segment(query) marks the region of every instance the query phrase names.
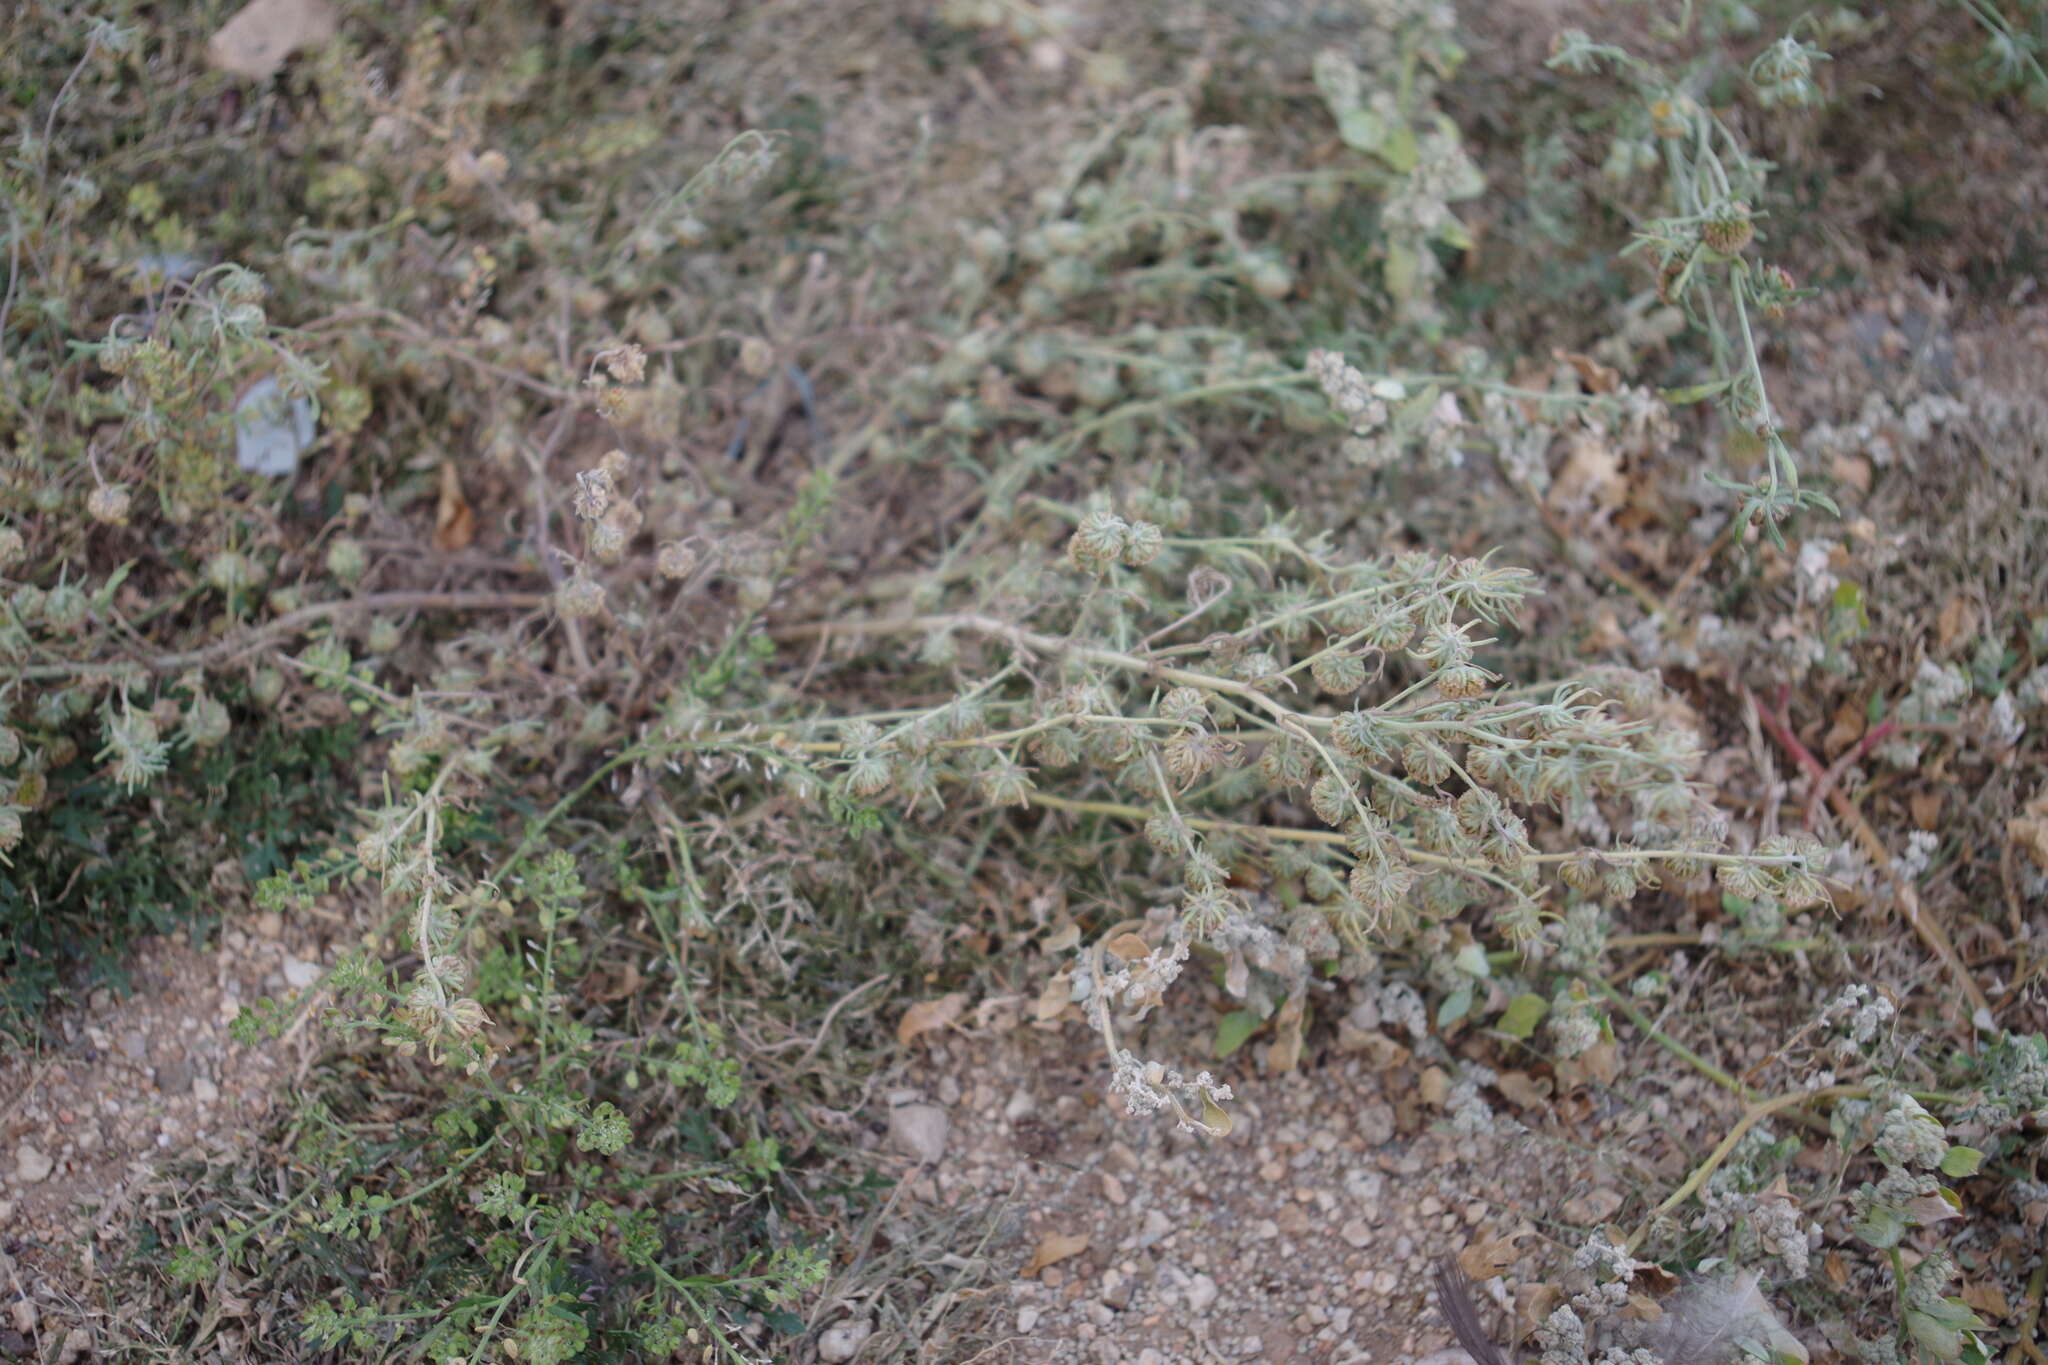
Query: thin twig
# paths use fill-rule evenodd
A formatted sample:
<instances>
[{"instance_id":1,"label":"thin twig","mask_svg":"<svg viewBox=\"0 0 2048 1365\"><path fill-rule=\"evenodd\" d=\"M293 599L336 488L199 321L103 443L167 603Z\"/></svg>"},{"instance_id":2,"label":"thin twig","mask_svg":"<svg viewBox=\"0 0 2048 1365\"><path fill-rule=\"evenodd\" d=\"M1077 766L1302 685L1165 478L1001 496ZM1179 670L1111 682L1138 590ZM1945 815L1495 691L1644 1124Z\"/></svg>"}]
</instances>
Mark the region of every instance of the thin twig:
<instances>
[{"instance_id":1,"label":"thin twig","mask_svg":"<svg viewBox=\"0 0 2048 1365\"><path fill-rule=\"evenodd\" d=\"M1856 743L1835 760L1815 782L1806 800L1802 826L1810 832L1813 828L1821 801L1831 793L1847 770L1874 746L1900 729L1898 721L1889 719L1870 730Z\"/></svg>"},{"instance_id":2,"label":"thin twig","mask_svg":"<svg viewBox=\"0 0 2048 1365\"><path fill-rule=\"evenodd\" d=\"M169 674L195 668L215 668L269 647L305 627L334 616L389 610L432 610L459 611L532 610L547 604L547 596L529 593L454 593L395 591L312 604L284 614L269 622L203 648L122 662L80 662L30 666L18 670L17 676L28 678L131 675L138 670Z\"/></svg>"},{"instance_id":3,"label":"thin twig","mask_svg":"<svg viewBox=\"0 0 2048 1365\"><path fill-rule=\"evenodd\" d=\"M1838 1100L1870 1098L1872 1087L1864 1085L1822 1087L1810 1092L1791 1092L1752 1104L1736 1122L1723 1139L1678 1188L1644 1218L1625 1245L1625 1250L1632 1256L1646 1239L1656 1220L1675 1209L1699 1190L1710 1176L1732 1153L1749 1130L1771 1115L1793 1109L1803 1102L1830 1102ZM1922 1104L1949 1103L1957 1097L1937 1092L1907 1092Z\"/></svg>"},{"instance_id":4,"label":"thin twig","mask_svg":"<svg viewBox=\"0 0 2048 1365\"><path fill-rule=\"evenodd\" d=\"M2044 1288L2048 1288L2048 1254L2044 1254L2030 1277L2027 1288L2027 1311L2014 1347L2007 1355L2006 1365L2017 1365L2022 1351L2038 1365L2048 1365L2048 1356L2044 1356L2037 1339L2043 1306Z\"/></svg>"},{"instance_id":5,"label":"thin twig","mask_svg":"<svg viewBox=\"0 0 2048 1365\"><path fill-rule=\"evenodd\" d=\"M1893 874L1897 884L1897 900L1907 920L1924 943L1948 969L1970 1001L1972 1027L1982 1027L1981 1021L1994 1018L1989 1001L1957 952L1944 927L1921 907L1915 889L1898 869L1888 847L1844 793L1838 788L1829 792L1829 802L1880 871ZM1764 703L1750 696L1761 722L1779 743L1818 780L1825 779L1826 771L1791 731L1786 719Z\"/></svg>"},{"instance_id":6,"label":"thin twig","mask_svg":"<svg viewBox=\"0 0 2048 1365\"><path fill-rule=\"evenodd\" d=\"M1653 1022L1618 990L1595 973L1579 974L1579 979L1599 993L1635 1025L1645 1036L1714 1082L1751 1104L1758 1102L1759 1096L1730 1073L1708 1061L1657 1028Z\"/></svg>"},{"instance_id":7,"label":"thin twig","mask_svg":"<svg viewBox=\"0 0 2048 1365\"><path fill-rule=\"evenodd\" d=\"M889 979L886 973L871 978L842 995L827 1011L815 1036L810 1041L805 1051L795 1062L795 1070L801 1072L816 1056L821 1049L839 1012L861 994ZM805 1041L798 1037L757 1049L764 1054L769 1054Z\"/></svg>"},{"instance_id":8,"label":"thin twig","mask_svg":"<svg viewBox=\"0 0 2048 1365\"><path fill-rule=\"evenodd\" d=\"M1808 1100L1867 1095L1867 1086L1830 1087L1810 1093L1789 1093L1751 1104L1723 1139L1678 1188L1644 1218L1625 1244L1625 1249L1631 1256L1640 1248L1658 1218L1672 1211L1698 1191L1715 1170L1725 1161L1748 1131L1770 1115Z\"/></svg>"},{"instance_id":9,"label":"thin twig","mask_svg":"<svg viewBox=\"0 0 2048 1365\"><path fill-rule=\"evenodd\" d=\"M1672 604L1678 603L1701 573L1733 539L1744 519L1738 514L1733 515L1707 547L1700 552L1681 574L1666 595L1666 602Z\"/></svg>"}]
</instances>

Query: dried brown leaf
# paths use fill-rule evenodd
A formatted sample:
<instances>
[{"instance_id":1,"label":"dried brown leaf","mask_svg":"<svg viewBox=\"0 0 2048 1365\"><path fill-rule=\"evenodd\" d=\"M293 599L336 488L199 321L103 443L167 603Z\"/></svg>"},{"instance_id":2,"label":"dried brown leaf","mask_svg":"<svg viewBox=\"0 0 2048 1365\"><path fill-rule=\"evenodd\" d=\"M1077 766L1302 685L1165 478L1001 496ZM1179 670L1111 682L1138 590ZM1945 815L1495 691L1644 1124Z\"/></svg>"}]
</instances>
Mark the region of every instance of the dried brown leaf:
<instances>
[{"instance_id":1,"label":"dried brown leaf","mask_svg":"<svg viewBox=\"0 0 2048 1365\"><path fill-rule=\"evenodd\" d=\"M1418 1080L1417 1093L1421 1102L1431 1107L1440 1107L1447 1097L1449 1086L1448 1075L1441 1067L1432 1066L1425 1069Z\"/></svg>"},{"instance_id":2,"label":"dried brown leaf","mask_svg":"<svg viewBox=\"0 0 2048 1365\"><path fill-rule=\"evenodd\" d=\"M1033 1008L1033 1017L1040 1024L1048 1023L1057 1018L1070 1006L1072 989L1071 980L1068 973L1063 971L1048 979Z\"/></svg>"},{"instance_id":3,"label":"dried brown leaf","mask_svg":"<svg viewBox=\"0 0 2048 1365\"><path fill-rule=\"evenodd\" d=\"M1274 1016L1274 1039L1266 1053L1267 1066L1278 1074L1297 1070L1304 1049L1306 1016L1305 996L1296 993L1287 999Z\"/></svg>"},{"instance_id":4,"label":"dried brown leaf","mask_svg":"<svg viewBox=\"0 0 2048 1365\"><path fill-rule=\"evenodd\" d=\"M1457 1259L1459 1269L1471 1280L1484 1281L1506 1273L1520 1255L1514 1244L1524 1233L1517 1231L1502 1236L1470 1244L1459 1253Z\"/></svg>"},{"instance_id":5,"label":"dried brown leaf","mask_svg":"<svg viewBox=\"0 0 2048 1365\"><path fill-rule=\"evenodd\" d=\"M1538 1108L1548 1100L1554 1088L1550 1078L1534 1078L1528 1072L1518 1070L1500 1073L1495 1086L1510 1102L1524 1109Z\"/></svg>"},{"instance_id":6,"label":"dried brown leaf","mask_svg":"<svg viewBox=\"0 0 2048 1365\"><path fill-rule=\"evenodd\" d=\"M216 69L259 82L271 78L294 51L331 40L337 30L337 12L326 0L252 0L215 32L207 44L207 62Z\"/></svg>"},{"instance_id":7,"label":"dried brown leaf","mask_svg":"<svg viewBox=\"0 0 2048 1365\"><path fill-rule=\"evenodd\" d=\"M1135 961L1148 955L1151 949L1143 937L1135 932L1125 932L1108 941L1104 946L1106 951L1123 961Z\"/></svg>"},{"instance_id":8,"label":"dried brown leaf","mask_svg":"<svg viewBox=\"0 0 2048 1365\"><path fill-rule=\"evenodd\" d=\"M446 460L441 466L441 473L435 525L432 541L435 548L443 552L455 552L465 548L475 539L476 519L473 509L464 495L454 463Z\"/></svg>"},{"instance_id":9,"label":"dried brown leaf","mask_svg":"<svg viewBox=\"0 0 2048 1365\"><path fill-rule=\"evenodd\" d=\"M1612 393L1620 386L1619 371L1601 364L1589 356L1581 353L1553 352L1555 356L1573 367L1588 392L1596 394Z\"/></svg>"},{"instance_id":10,"label":"dried brown leaf","mask_svg":"<svg viewBox=\"0 0 2048 1365\"><path fill-rule=\"evenodd\" d=\"M1081 1254L1088 1248L1090 1239L1087 1233L1064 1234L1050 1231L1041 1238L1034 1253L1021 1272L1022 1277L1035 1276L1046 1267Z\"/></svg>"},{"instance_id":11,"label":"dried brown leaf","mask_svg":"<svg viewBox=\"0 0 2048 1365\"><path fill-rule=\"evenodd\" d=\"M907 1046L921 1034L949 1026L959 1018L965 1008L966 998L964 993L954 992L934 1000L917 1002L910 1007L899 1022L896 1033L900 1044Z\"/></svg>"},{"instance_id":12,"label":"dried brown leaf","mask_svg":"<svg viewBox=\"0 0 2048 1365\"><path fill-rule=\"evenodd\" d=\"M2011 1307L2001 1288L1995 1281L1966 1282L1960 1295L1967 1305L1990 1319L2003 1320L2011 1316Z\"/></svg>"}]
</instances>

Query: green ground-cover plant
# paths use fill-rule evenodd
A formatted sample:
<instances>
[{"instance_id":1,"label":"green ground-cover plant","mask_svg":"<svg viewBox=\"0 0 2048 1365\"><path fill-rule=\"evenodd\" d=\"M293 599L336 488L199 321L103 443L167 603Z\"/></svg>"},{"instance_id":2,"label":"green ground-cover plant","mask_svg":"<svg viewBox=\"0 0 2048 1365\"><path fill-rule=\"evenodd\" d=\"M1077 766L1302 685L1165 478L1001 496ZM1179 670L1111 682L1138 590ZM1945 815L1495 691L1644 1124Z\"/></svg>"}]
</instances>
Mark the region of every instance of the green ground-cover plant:
<instances>
[{"instance_id":1,"label":"green ground-cover plant","mask_svg":"<svg viewBox=\"0 0 2048 1365\"><path fill-rule=\"evenodd\" d=\"M1711 967L1805 954L1839 974L1853 945L1826 917L1821 845L1730 819L1698 770L1704 740L1654 677L1598 665L1541 673L1522 627L1541 577L1487 552L1487 533L1541 501L1559 448L1601 443L1689 480L1721 469L1684 409L1709 398L1765 469L1722 493L1735 522L1818 502L1764 379L1765 321L1801 294L1760 252L1784 209L1727 100L1775 111L1822 94L1815 20L1752 38L1731 5L1682 16L1715 51L1681 76L1630 55L1634 42L1564 38L1557 60L1618 76L1545 88L1590 103L1609 178L1580 198L1634 255L1591 276L1643 288L1569 325L1614 332L1596 360L1491 310L1482 235L1502 150L1458 123L1473 48L1450 7L1402 0L1205 37L1214 15L1143 10L1079 32L1063 11L971 2L869 31L924 82L976 74L966 110L1037 98L1033 72L1070 63L1079 112L979 183L939 118L884 126L884 151L851 146L844 71L762 16L368 5L260 90L227 85L158 15L84 27L50 4L11 17L5 75L29 112L9 150L0 507L3 835L41 924L101 916L97 952L202 865L138 842L124 862L63 841L89 819L162 801L171 843L217 785L257 902L289 916L336 896L365 932L316 993L252 1006L237 1036L272 1047L318 1023L324 1048L260 1178L218 1167L155 1207L128 1279L170 1303L158 1346L184 1350L257 1286L288 1308L303 1351L395 1359L764 1358L800 1350L805 1293L843 1269L830 1235L877 1202L855 1127L889 980L996 974L1092 1027L1121 1104L1213 1135L1229 1126L1228 1085L1178 1058L1263 1042L1298 1058L1320 1021L1367 997L1452 1073L1452 1123L1497 1124L1488 1057L1567 1067L1632 1025L1747 1106L1739 1130L1692 1169L1627 1251L1584 1255L1590 1321L1623 1299L1638 1251L1687 1272L1714 1258L1804 1285L1813 1223L1898 1296L1890 1338L1954 1360L1981 1329L1954 1310L1934 1207L2029 1173L2039 1039L2021 1034L1922 1067L1830 978L1809 1011L1855 1053L1756 1092L1647 1017L1673 972L1613 978L1617 948L1704 947ZM319 436L282 483L236 467L233 403L266 374L316 411ZM1043 980L994 957L1055 926L1007 920L988 885L1052 888L1073 922ZM1783 1194L1785 1123L1837 1128L1843 1163ZM1691 322L1704 370L1660 394L1637 364ZM1211 969L1228 1013L1191 1038L1158 1005ZM1521 494L1507 516L1432 494L1450 471ZM1562 134L1527 153L1554 185L1594 178ZM1589 1340L1560 1319L1546 1348L1577 1365ZM1565 223L1534 187L1507 219ZM343 745L368 755L344 789L324 760ZM23 973L25 1009L59 978Z\"/></svg>"}]
</instances>

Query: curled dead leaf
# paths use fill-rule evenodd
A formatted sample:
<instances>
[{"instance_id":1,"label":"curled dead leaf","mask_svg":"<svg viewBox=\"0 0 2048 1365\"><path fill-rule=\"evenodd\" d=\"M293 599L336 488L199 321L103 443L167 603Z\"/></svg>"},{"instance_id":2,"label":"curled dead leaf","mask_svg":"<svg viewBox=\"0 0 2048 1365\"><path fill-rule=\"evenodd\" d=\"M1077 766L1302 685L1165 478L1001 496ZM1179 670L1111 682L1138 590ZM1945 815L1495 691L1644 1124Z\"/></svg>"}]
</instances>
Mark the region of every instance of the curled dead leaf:
<instances>
[{"instance_id":1,"label":"curled dead leaf","mask_svg":"<svg viewBox=\"0 0 2048 1365\"><path fill-rule=\"evenodd\" d=\"M1518 1231L1506 1235L1470 1244L1458 1253L1457 1260L1459 1267L1469 1279L1479 1283L1502 1275L1513 1265L1519 1255L1514 1244L1524 1234Z\"/></svg>"},{"instance_id":2,"label":"curled dead leaf","mask_svg":"<svg viewBox=\"0 0 2048 1365\"><path fill-rule=\"evenodd\" d=\"M1151 949L1142 936L1133 932L1125 932L1109 940L1104 946L1107 952L1123 961L1135 961L1148 955Z\"/></svg>"},{"instance_id":3,"label":"curled dead leaf","mask_svg":"<svg viewBox=\"0 0 2048 1365\"><path fill-rule=\"evenodd\" d=\"M2000 1286L1994 1281L1985 1280L1965 1283L1961 1295L1965 1304L1988 1318L2001 1321L2011 1316L2011 1307Z\"/></svg>"},{"instance_id":4,"label":"curled dead leaf","mask_svg":"<svg viewBox=\"0 0 2048 1365\"><path fill-rule=\"evenodd\" d=\"M1284 1002L1274 1017L1274 1038L1266 1053L1268 1069L1278 1074L1297 1070L1304 1049L1307 1020L1306 996L1297 992Z\"/></svg>"},{"instance_id":5,"label":"curled dead leaf","mask_svg":"<svg viewBox=\"0 0 2048 1365\"><path fill-rule=\"evenodd\" d=\"M1072 986L1070 973L1063 971L1048 979L1033 1008L1033 1017L1040 1024L1050 1023L1064 1013L1072 1001Z\"/></svg>"},{"instance_id":6,"label":"curled dead leaf","mask_svg":"<svg viewBox=\"0 0 2048 1365\"><path fill-rule=\"evenodd\" d=\"M435 548L446 553L464 549L473 541L476 531L475 513L463 493L453 461L444 461L441 466L435 528L431 539Z\"/></svg>"},{"instance_id":7,"label":"curled dead leaf","mask_svg":"<svg viewBox=\"0 0 2048 1365\"><path fill-rule=\"evenodd\" d=\"M1431 1107L1440 1107L1448 1096L1449 1084L1448 1075L1441 1067L1432 1066L1425 1069L1420 1076L1416 1093L1422 1103Z\"/></svg>"},{"instance_id":8,"label":"curled dead leaf","mask_svg":"<svg viewBox=\"0 0 2048 1365\"><path fill-rule=\"evenodd\" d=\"M1080 930L1078 925L1070 921L1049 932L1040 942L1041 949L1048 954L1056 954L1070 950L1078 944L1080 939Z\"/></svg>"},{"instance_id":9,"label":"curled dead leaf","mask_svg":"<svg viewBox=\"0 0 2048 1365\"><path fill-rule=\"evenodd\" d=\"M1553 352L1555 357L1569 364L1577 374L1587 391L1594 394L1605 394L1614 392L1620 385L1619 373L1614 369L1601 364L1586 354L1561 352Z\"/></svg>"},{"instance_id":10,"label":"curled dead leaf","mask_svg":"<svg viewBox=\"0 0 2048 1365\"><path fill-rule=\"evenodd\" d=\"M1515 1294L1514 1321L1516 1340L1522 1340L1532 1336L1537 1329L1550 1315L1560 1297L1556 1287L1543 1283L1522 1286Z\"/></svg>"},{"instance_id":11,"label":"curled dead leaf","mask_svg":"<svg viewBox=\"0 0 2048 1365\"><path fill-rule=\"evenodd\" d=\"M269 80L293 52L328 41L337 30L337 13L327 0L251 0L214 33L207 45L207 62L217 69L252 80Z\"/></svg>"},{"instance_id":12,"label":"curled dead leaf","mask_svg":"<svg viewBox=\"0 0 2048 1365\"><path fill-rule=\"evenodd\" d=\"M921 1034L949 1026L959 1018L965 1008L966 998L964 993L954 992L934 1000L918 1002L909 1007L898 1024L897 1035L900 1044L907 1046Z\"/></svg>"},{"instance_id":13,"label":"curled dead leaf","mask_svg":"<svg viewBox=\"0 0 2048 1365\"><path fill-rule=\"evenodd\" d=\"M1021 1272L1024 1277L1035 1276L1046 1267L1081 1254L1089 1247L1089 1236L1085 1233L1068 1234L1049 1232L1041 1238L1034 1253Z\"/></svg>"},{"instance_id":14,"label":"curled dead leaf","mask_svg":"<svg viewBox=\"0 0 2048 1365\"><path fill-rule=\"evenodd\" d=\"M1512 1103L1523 1109L1539 1108L1549 1099L1554 1087L1550 1078L1534 1078L1528 1072L1518 1070L1499 1073L1495 1088Z\"/></svg>"},{"instance_id":15,"label":"curled dead leaf","mask_svg":"<svg viewBox=\"0 0 2048 1365\"><path fill-rule=\"evenodd\" d=\"M2008 838L2017 849L2025 853L2042 869L2048 870L2048 787L2044 789L2025 804L2020 815L2009 820L2007 827Z\"/></svg>"}]
</instances>

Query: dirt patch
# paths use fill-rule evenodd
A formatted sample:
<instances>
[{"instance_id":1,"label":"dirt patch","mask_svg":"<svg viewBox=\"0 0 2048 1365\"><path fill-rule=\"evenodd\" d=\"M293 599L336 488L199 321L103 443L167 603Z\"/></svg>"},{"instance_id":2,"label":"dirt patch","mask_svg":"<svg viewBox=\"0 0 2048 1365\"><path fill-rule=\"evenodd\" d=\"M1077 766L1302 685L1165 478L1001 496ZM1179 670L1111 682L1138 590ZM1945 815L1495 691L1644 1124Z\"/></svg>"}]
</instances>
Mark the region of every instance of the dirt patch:
<instances>
[{"instance_id":1,"label":"dirt patch","mask_svg":"<svg viewBox=\"0 0 2048 1365\"><path fill-rule=\"evenodd\" d=\"M1377 1069L1361 1038L1298 1072L1267 1076L1217 1065L1239 1087L1232 1133L1219 1141L1178 1135L1169 1122L1125 1118L1075 1025L1063 1032L952 1040L906 1070L884 1116L899 1151L913 1153L937 1123L944 1153L906 1172L897 1207L906 1228L924 1210L998 1209L986 1241L989 1344L970 1354L933 1341L916 1359L1192 1365L1251 1360L1289 1365L1418 1359L1453 1347L1429 1288L1435 1263L1479 1243L1503 1248L1508 1264L1546 1260L1558 1219L1600 1222L1627 1198L1613 1172L1571 1150L1618 1134L1631 1115L1586 1103L1570 1106L1584 1120L1565 1127L1545 1115L1542 1132L1505 1117L1482 1117L1463 1132L1425 1098L1418 1064ZM874 1329L874 1304L853 1300L833 1306L817 1360L881 1358L837 1353ZM893 1222L886 1216L863 1255L883 1256ZM1488 1303L1504 1325L1514 1312L1503 1296Z\"/></svg>"},{"instance_id":2,"label":"dirt patch","mask_svg":"<svg viewBox=\"0 0 2048 1365\"><path fill-rule=\"evenodd\" d=\"M182 940L154 936L139 943L130 966L133 994L94 989L83 1005L57 1011L47 1022L48 1047L0 1060L0 1271L0 1293L14 1305L11 1322L0 1327L0 1354L48 1358L51 1343L91 1320L100 1306L85 1303L106 1259L130 1256L127 1217L134 1197L163 1161L252 1152L291 1080L318 1043L309 1021L277 1041L250 1048L232 1040L228 1027L244 1005L265 996L284 1000L315 984L328 951L319 935L268 912L226 931L219 947L203 951Z\"/></svg>"}]
</instances>

